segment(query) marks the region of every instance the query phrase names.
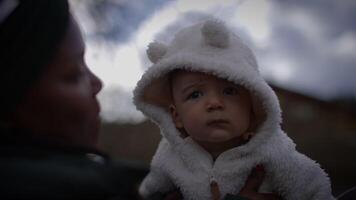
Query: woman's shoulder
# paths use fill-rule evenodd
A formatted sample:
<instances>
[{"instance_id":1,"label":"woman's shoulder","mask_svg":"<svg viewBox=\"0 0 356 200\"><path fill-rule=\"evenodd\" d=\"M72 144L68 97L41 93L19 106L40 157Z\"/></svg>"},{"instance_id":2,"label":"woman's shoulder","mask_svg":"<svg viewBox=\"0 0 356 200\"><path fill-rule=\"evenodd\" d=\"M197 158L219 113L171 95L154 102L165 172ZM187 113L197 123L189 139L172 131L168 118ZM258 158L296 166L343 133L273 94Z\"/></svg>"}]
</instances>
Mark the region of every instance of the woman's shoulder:
<instances>
[{"instance_id":1,"label":"woman's shoulder","mask_svg":"<svg viewBox=\"0 0 356 200\"><path fill-rule=\"evenodd\" d=\"M147 173L146 167L126 162L121 162L113 161L104 154L99 152L80 149L64 149L51 147L24 145L11 145L0 145L0 160L1 164L0 169L0 197L23 198L21 197L46 198L84 198L88 197L93 198L97 197L102 199L120 196L124 199L135 199L137 194L135 188Z\"/></svg>"}]
</instances>

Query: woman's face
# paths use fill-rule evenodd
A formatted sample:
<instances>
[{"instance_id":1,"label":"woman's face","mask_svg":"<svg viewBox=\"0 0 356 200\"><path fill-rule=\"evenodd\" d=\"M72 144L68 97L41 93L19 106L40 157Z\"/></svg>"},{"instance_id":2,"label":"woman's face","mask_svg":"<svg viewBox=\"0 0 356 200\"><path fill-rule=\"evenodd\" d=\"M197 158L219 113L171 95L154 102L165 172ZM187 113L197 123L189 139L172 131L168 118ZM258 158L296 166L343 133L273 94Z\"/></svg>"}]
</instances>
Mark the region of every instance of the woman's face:
<instances>
[{"instance_id":1,"label":"woman's face","mask_svg":"<svg viewBox=\"0 0 356 200\"><path fill-rule=\"evenodd\" d=\"M38 136L64 143L74 145L90 146L92 147L96 145L100 123L99 113L100 109L96 96L102 87L101 81L88 68L84 60L85 46L78 26L73 18L71 18L67 32L54 58L42 75L40 79L28 92L25 96L24 100L16 111L13 120L14 126L27 129L39 135Z\"/></svg>"}]
</instances>

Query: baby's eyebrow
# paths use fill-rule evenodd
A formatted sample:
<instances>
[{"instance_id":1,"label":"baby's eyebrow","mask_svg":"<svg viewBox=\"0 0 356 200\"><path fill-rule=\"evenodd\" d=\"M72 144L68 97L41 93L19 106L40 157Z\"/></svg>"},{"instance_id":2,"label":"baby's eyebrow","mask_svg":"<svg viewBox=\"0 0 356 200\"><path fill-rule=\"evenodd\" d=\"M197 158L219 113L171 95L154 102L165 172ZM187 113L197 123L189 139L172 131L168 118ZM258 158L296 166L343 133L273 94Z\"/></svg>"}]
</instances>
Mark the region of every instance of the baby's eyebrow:
<instances>
[{"instance_id":1,"label":"baby's eyebrow","mask_svg":"<svg viewBox=\"0 0 356 200\"><path fill-rule=\"evenodd\" d=\"M183 93L185 93L190 89L196 87L201 86L204 84L200 82L194 82L192 83L191 83L187 85L184 87L183 88L181 91L181 93L185 94Z\"/></svg>"}]
</instances>

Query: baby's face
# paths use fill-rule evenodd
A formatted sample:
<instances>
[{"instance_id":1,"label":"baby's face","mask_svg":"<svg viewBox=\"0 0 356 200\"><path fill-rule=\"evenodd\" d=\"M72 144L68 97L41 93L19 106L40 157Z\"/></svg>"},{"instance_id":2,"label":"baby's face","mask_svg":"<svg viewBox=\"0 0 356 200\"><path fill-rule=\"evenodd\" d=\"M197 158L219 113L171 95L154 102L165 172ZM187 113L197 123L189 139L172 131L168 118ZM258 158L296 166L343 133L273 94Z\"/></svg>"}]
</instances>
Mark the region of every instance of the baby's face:
<instances>
[{"instance_id":1,"label":"baby's face","mask_svg":"<svg viewBox=\"0 0 356 200\"><path fill-rule=\"evenodd\" d=\"M251 111L251 105L250 96L247 90L242 87L223 79L218 78L214 76L198 72L177 71L172 78L172 91L174 103L170 108L173 120L177 128L183 128L192 139L198 142L224 142L243 135L249 127Z\"/></svg>"}]
</instances>

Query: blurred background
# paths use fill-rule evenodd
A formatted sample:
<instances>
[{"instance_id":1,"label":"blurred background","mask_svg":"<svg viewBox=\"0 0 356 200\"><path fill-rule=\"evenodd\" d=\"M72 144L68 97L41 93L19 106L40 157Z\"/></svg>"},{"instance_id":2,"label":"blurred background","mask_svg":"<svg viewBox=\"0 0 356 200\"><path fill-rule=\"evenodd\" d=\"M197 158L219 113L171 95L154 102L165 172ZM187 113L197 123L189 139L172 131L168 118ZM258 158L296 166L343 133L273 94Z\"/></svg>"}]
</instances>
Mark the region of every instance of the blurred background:
<instances>
[{"instance_id":1,"label":"blurred background","mask_svg":"<svg viewBox=\"0 0 356 200\"><path fill-rule=\"evenodd\" d=\"M260 67L260 71L276 92L281 102L283 113L283 128L297 145L297 150L317 161L330 176L335 196L356 185L356 52L356 1L352 0L236 0L70 0L85 36L87 47L86 59L89 66L103 81L105 86L99 97L102 108L103 125L101 130L100 147L115 158L133 160L148 165L160 139L158 128L137 111L132 103L132 91L141 75L151 64L147 58L145 52L148 44L155 40L168 43L177 30L215 16L225 21L255 51Z\"/></svg>"}]
</instances>

